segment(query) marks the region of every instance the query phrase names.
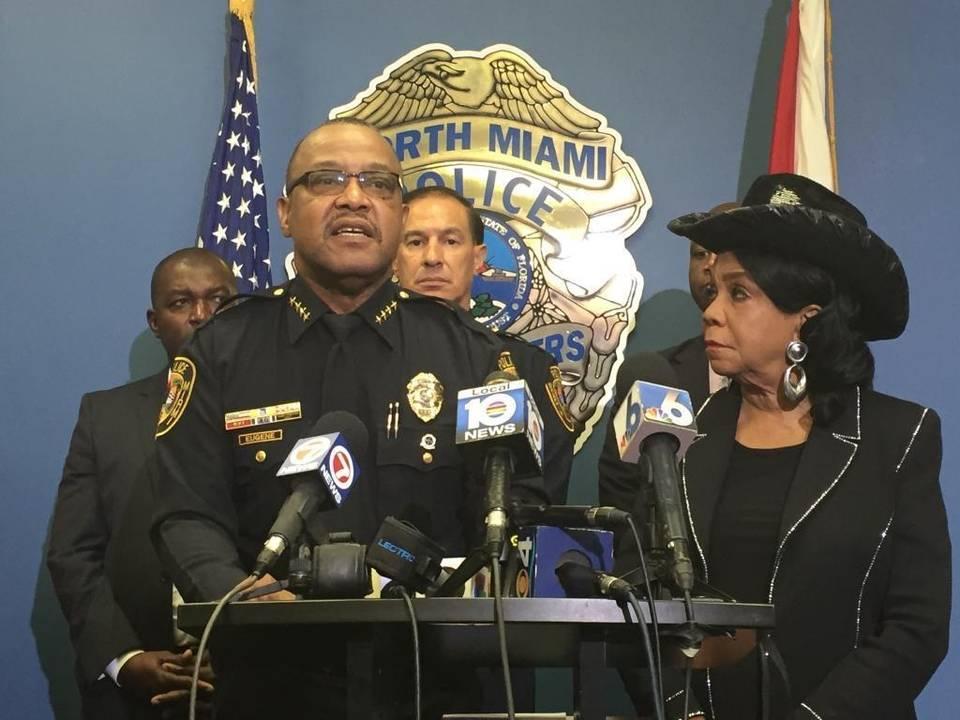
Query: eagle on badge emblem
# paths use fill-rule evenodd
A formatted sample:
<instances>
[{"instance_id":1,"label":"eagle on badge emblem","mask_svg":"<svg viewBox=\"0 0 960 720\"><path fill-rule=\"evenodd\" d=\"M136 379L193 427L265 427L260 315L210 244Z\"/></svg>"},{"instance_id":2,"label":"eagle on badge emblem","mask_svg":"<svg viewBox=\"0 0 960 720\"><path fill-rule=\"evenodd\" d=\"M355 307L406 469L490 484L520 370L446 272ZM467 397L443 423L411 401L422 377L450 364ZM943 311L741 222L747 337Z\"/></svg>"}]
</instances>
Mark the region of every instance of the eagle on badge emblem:
<instances>
[{"instance_id":1,"label":"eagle on badge emblem","mask_svg":"<svg viewBox=\"0 0 960 720\"><path fill-rule=\"evenodd\" d=\"M417 56L391 73L364 102L355 116L380 126L397 124L425 118L476 111L520 121L534 121L541 127L574 135L598 130L600 122L575 106L536 69L517 53L501 50L479 57L456 57L446 50L437 48Z\"/></svg>"},{"instance_id":2,"label":"eagle on badge emblem","mask_svg":"<svg viewBox=\"0 0 960 720\"><path fill-rule=\"evenodd\" d=\"M407 398L409 406L416 416L424 422L430 422L438 416L442 406L444 388L436 376L428 372L420 372L407 383Z\"/></svg>"}]
</instances>

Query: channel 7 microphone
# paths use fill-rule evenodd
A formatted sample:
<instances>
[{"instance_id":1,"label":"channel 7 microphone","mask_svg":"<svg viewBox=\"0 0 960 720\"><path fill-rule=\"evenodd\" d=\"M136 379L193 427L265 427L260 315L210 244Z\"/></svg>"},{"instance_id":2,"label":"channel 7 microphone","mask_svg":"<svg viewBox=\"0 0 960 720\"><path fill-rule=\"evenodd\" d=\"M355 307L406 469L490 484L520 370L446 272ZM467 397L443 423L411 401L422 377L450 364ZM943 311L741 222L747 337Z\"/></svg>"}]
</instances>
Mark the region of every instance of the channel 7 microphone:
<instances>
[{"instance_id":1,"label":"channel 7 microphone","mask_svg":"<svg viewBox=\"0 0 960 720\"><path fill-rule=\"evenodd\" d=\"M355 415L341 410L322 415L306 435L297 441L276 473L278 477L287 477L291 479L292 491L283 504L256 561L253 574L261 578L303 531L305 524L329 497L337 508L347 499L359 473L355 458L365 456L368 439L367 429Z\"/></svg>"},{"instance_id":2,"label":"channel 7 microphone","mask_svg":"<svg viewBox=\"0 0 960 720\"><path fill-rule=\"evenodd\" d=\"M496 370L486 378L483 386L459 391L457 398L456 441L468 466L482 467L486 485L485 504L488 548L501 548L505 538L507 522L507 508L510 480L512 476L527 477L542 474L544 443L543 422L526 382L516 378L515 374Z\"/></svg>"},{"instance_id":3,"label":"channel 7 microphone","mask_svg":"<svg viewBox=\"0 0 960 720\"><path fill-rule=\"evenodd\" d=\"M614 429L621 460L632 463L647 461L653 486L658 524L664 544L670 552L673 568L672 580L683 591L692 590L694 581L693 568L689 553L689 541L681 504L678 464L696 435L695 419L689 395L685 390L676 388L676 375L662 356L650 352L639 376L666 382L635 381L614 417Z\"/></svg>"}]
</instances>

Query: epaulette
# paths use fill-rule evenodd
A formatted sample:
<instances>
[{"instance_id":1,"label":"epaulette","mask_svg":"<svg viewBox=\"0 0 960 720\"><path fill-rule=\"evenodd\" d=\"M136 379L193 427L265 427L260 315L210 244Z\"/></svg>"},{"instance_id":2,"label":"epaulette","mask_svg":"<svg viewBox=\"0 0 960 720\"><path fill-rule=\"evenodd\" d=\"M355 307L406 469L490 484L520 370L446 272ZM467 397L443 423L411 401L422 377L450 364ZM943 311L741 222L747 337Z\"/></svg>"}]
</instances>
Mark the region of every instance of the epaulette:
<instances>
[{"instance_id":1,"label":"epaulette","mask_svg":"<svg viewBox=\"0 0 960 720\"><path fill-rule=\"evenodd\" d=\"M229 297L220 305L215 313L216 316L227 310L238 307L248 301L258 301L276 299L282 298L287 293L287 285L283 285L253 293L238 293Z\"/></svg>"},{"instance_id":2,"label":"epaulette","mask_svg":"<svg viewBox=\"0 0 960 720\"><path fill-rule=\"evenodd\" d=\"M484 325L476 320L470 313L451 301L439 297L423 295L407 289L399 289L398 294L399 299L407 303L428 303L444 307L458 319L468 329L489 338L497 337L495 333Z\"/></svg>"}]
</instances>

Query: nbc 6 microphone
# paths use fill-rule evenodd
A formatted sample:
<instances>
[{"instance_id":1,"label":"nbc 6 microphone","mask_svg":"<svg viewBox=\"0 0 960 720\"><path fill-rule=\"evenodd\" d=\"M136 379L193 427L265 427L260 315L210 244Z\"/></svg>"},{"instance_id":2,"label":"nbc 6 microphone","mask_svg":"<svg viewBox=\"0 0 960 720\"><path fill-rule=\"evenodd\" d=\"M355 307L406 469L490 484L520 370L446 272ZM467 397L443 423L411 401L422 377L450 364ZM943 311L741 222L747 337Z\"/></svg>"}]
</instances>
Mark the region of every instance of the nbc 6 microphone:
<instances>
[{"instance_id":1,"label":"nbc 6 microphone","mask_svg":"<svg viewBox=\"0 0 960 720\"><path fill-rule=\"evenodd\" d=\"M635 381L614 417L614 429L620 456L624 462L637 463L642 456L648 464L654 493L658 524L665 545L670 552L673 569L672 578L677 587L686 592L693 590L694 576L689 551L689 540L683 514L679 485L678 459L682 458L696 435L695 419L689 395L686 391L676 388L676 375L665 359L658 354L648 353L640 375L650 381Z\"/></svg>"},{"instance_id":2,"label":"nbc 6 microphone","mask_svg":"<svg viewBox=\"0 0 960 720\"><path fill-rule=\"evenodd\" d=\"M507 372L495 371L486 378L483 386L459 391L457 400L456 441L468 466L482 467L486 483L485 509L486 539L487 547L498 554L506 537L508 499L511 477L515 475L521 477L541 475L543 462L543 422L526 382Z\"/></svg>"},{"instance_id":3,"label":"nbc 6 microphone","mask_svg":"<svg viewBox=\"0 0 960 720\"><path fill-rule=\"evenodd\" d=\"M256 561L253 574L261 578L303 531L306 522L316 513L323 502L329 497L337 508L346 500L359 471L354 458L364 456L368 440L367 428L355 415L340 410L322 415L304 437L297 441L277 472L277 477L290 477L292 491L283 504Z\"/></svg>"}]
</instances>

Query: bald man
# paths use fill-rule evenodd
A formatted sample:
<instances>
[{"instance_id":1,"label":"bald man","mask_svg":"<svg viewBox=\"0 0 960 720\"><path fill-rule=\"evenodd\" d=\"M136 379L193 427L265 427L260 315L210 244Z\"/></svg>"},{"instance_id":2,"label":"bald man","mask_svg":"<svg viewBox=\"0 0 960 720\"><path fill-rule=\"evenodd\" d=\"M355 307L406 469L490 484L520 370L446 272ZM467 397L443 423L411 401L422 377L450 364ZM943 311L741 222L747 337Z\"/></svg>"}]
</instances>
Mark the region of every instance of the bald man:
<instances>
[{"instance_id":1,"label":"bald man","mask_svg":"<svg viewBox=\"0 0 960 720\"><path fill-rule=\"evenodd\" d=\"M153 432L167 382L167 369L156 375L112 389L84 395L61 481L53 516L47 560L54 586L69 625L76 655L84 718L103 720L173 717L180 711L193 664L192 651L175 648L170 583L164 579L148 538L152 510L147 474L153 447ZM208 250L189 248L172 253L156 266L151 281L151 306L147 311L147 323L171 359L196 329L236 290L232 275L223 261Z\"/></svg>"}]
</instances>

